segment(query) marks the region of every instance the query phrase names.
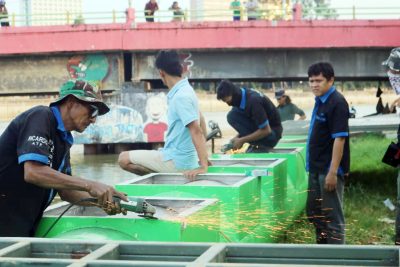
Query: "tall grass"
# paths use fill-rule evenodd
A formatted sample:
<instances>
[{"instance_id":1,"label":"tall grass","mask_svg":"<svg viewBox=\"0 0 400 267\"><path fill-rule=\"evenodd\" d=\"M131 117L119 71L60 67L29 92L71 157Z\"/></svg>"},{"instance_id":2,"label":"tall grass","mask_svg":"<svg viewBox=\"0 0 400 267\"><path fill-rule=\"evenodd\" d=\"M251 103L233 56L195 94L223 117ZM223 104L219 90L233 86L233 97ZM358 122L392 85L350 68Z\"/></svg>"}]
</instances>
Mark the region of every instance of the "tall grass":
<instances>
[{"instance_id":1,"label":"tall grass","mask_svg":"<svg viewBox=\"0 0 400 267\"><path fill-rule=\"evenodd\" d=\"M346 184L344 198L344 209L346 221L346 243L362 245L371 244L376 244L393 245L394 224L387 222L395 219L395 211L391 211L384 206L383 202L387 197L394 203L396 203L396 188L397 169L391 167L382 163L381 160L384 153L391 140L382 135L372 134L367 134L357 137L351 138L350 148L351 150L351 170L349 178ZM304 213L290 228L280 242L285 243L315 243L314 228L307 220Z\"/></svg>"}]
</instances>

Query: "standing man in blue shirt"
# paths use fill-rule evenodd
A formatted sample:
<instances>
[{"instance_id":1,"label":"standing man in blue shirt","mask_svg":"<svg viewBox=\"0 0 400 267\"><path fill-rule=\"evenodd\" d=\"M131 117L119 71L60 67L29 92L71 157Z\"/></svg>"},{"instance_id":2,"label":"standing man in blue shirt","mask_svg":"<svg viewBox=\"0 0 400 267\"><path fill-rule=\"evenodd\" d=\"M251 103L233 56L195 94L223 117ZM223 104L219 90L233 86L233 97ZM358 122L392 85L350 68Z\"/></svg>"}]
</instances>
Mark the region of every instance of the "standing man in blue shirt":
<instances>
[{"instance_id":1,"label":"standing man in blue shirt","mask_svg":"<svg viewBox=\"0 0 400 267\"><path fill-rule=\"evenodd\" d=\"M183 68L177 51L161 51L157 54L155 65L158 70L163 83L170 89L167 95L168 101L168 110L167 114L168 122L168 131L164 148L160 150L135 150L122 152L119 157L119 163L122 169L141 175L153 172L165 172L169 173L178 172L183 172L186 177L192 179L198 174L207 173L208 164L208 160L205 139L200 124L198 101L194 91L187 79L182 77Z\"/></svg>"},{"instance_id":2,"label":"standing man in blue shirt","mask_svg":"<svg viewBox=\"0 0 400 267\"><path fill-rule=\"evenodd\" d=\"M330 63L320 62L310 66L308 70L309 84L315 96L315 105L313 111L308 135L307 158L307 171L309 171L309 181L307 205L307 215L309 219L314 225L316 229L316 240L318 244L344 244L345 240L345 222L343 208L344 177L348 174L350 163L349 136L349 128L348 124L349 114L349 109L348 104L343 96L334 88L334 70Z\"/></svg>"},{"instance_id":3,"label":"standing man in blue shirt","mask_svg":"<svg viewBox=\"0 0 400 267\"><path fill-rule=\"evenodd\" d=\"M388 76L391 86L397 95L400 95L400 47L392 49L388 58L381 64L386 67L386 72ZM397 180L397 210L396 214L395 233L395 245L400 245L400 187L400 168L399 170ZM400 143L400 124L397 131L398 147ZM395 102L399 100L400 98L395 101Z\"/></svg>"}]
</instances>

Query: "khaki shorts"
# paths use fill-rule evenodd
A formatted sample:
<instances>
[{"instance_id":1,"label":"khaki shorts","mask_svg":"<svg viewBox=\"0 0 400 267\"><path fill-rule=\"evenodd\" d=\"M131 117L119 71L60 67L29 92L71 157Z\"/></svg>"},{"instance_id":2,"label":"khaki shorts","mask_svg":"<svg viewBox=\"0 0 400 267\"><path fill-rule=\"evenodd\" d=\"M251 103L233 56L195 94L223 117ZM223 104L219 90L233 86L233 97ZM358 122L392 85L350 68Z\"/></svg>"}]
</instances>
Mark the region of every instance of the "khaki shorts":
<instances>
[{"instance_id":1,"label":"khaki shorts","mask_svg":"<svg viewBox=\"0 0 400 267\"><path fill-rule=\"evenodd\" d=\"M156 150L130 150L129 153L129 159L133 164L140 165L158 173L176 173L182 171L177 170L173 161L171 160L163 161L163 156L161 152Z\"/></svg>"}]
</instances>

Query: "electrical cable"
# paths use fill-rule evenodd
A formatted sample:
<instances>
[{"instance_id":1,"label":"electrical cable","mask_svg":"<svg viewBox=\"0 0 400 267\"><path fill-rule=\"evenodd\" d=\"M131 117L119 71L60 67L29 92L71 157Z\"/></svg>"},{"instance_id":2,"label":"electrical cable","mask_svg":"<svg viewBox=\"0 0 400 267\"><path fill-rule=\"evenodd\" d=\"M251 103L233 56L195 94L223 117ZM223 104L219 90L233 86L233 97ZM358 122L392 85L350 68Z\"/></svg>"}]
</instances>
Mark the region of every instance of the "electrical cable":
<instances>
[{"instance_id":1,"label":"electrical cable","mask_svg":"<svg viewBox=\"0 0 400 267\"><path fill-rule=\"evenodd\" d=\"M93 198L85 198L73 203L71 203L58 217L52 224L43 236L44 237L46 237L48 234L58 222L67 211L74 206L79 204L83 202L89 202L95 206L99 206L95 204L97 201L97 199Z\"/></svg>"}]
</instances>

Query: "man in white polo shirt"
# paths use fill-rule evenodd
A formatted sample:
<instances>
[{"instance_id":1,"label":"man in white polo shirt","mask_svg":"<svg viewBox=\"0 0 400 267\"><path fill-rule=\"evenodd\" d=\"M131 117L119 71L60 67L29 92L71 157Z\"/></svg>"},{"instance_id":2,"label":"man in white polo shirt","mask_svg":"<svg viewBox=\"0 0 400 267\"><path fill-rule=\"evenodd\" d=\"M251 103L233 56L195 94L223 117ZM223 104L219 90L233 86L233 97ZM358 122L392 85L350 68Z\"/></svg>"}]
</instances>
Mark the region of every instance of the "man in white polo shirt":
<instances>
[{"instance_id":1,"label":"man in white polo shirt","mask_svg":"<svg viewBox=\"0 0 400 267\"><path fill-rule=\"evenodd\" d=\"M142 175L153 172L163 172L167 173L178 172L183 172L186 177L192 179L198 174L207 173L208 161L205 139L199 124L199 114L198 101L194 91L187 79L182 77L183 69L178 53L176 51L168 50L158 52L155 64L157 69L164 84L168 87L169 91L167 96L168 100L168 131L164 148L159 150L135 150L122 152L119 156L119 164L123 169L136 174Z\"/></svg>"}]
</instances>

